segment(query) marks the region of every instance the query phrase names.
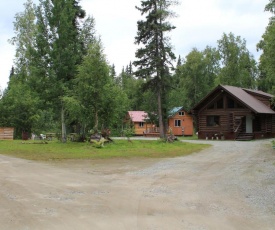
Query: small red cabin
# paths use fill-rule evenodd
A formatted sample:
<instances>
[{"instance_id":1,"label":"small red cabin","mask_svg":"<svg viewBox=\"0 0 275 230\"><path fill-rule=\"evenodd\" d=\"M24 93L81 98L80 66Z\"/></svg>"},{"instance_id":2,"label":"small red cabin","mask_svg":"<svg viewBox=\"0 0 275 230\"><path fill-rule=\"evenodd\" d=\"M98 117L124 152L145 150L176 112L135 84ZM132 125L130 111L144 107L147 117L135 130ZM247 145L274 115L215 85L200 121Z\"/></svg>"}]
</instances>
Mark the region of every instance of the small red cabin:
<instances>
[{"instance_id":1,"label":"small red cabin","mask_svg":"<svg viewBox=\"0 0 275 230\"><path fill-rule=\"evenodd\" d=\"M148 114L144 111L128 111L124 122L130 124L134 126L135 134L136 135L143 135L154 127L154 126L149 120Z\"/></svg>"}]
</instances>

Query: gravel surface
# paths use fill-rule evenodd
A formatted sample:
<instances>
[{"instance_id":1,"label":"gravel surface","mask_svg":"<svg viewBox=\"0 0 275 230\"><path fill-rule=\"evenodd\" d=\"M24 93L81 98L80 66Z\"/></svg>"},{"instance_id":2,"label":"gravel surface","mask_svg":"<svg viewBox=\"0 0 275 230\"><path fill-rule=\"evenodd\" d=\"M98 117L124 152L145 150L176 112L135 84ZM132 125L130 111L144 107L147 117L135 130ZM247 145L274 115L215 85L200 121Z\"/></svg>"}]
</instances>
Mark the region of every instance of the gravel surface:
<instances>
[{"instance_id":1,"label":"gravel surface","mask_svg":"<svg viewBox=\"0 0 275 230\"><path fill-rule=\"evenodd\" d=\"M0 154L0 230L24 230L87 229L137 229L146 230L177 229L181 230L244 229L275 229L275 150L271 149L270 140L244 142L226 141L189 141L199 143L211 143L213 147L185 157L166 159L122 159L54 162L42 163L8 157Z\"/></svg>"}]
</instances>

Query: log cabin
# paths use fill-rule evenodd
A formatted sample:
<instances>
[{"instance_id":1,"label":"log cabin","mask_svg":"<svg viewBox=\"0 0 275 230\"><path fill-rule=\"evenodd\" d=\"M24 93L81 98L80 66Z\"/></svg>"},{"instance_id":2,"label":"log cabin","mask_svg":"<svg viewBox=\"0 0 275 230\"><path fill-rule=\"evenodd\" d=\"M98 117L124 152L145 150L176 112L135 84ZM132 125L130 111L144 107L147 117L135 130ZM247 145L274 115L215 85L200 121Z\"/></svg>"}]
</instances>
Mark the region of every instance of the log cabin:
<instances>
[{"instance_id":1,"label":"log cabin","mask_svg":"<svg viewBox=\"0 0 275 230\"><path fill-rule=\"evenodd\" d=\"M194 117L197 128L199 139L218 139L241 140L247 140L265 138L270 138L275 136L275 112L271 106L271 100L274 96L265 92L224 85L219 85L215 88L196 105L192 109L191 111Z\"/></svg>"},{"instance_id":2,"label":"log cabin","mask_svg":"<svg viewBox=\"0 0 275 230\"><path fill-rule=\"evenodd\" d=\"M176 107L169 111L168 120L169 129L172 131L173 135L180 136L192 136L193 134L193 119L192 115L188 114L188 112L182 107Z\"/></svg>"}]
</instances>

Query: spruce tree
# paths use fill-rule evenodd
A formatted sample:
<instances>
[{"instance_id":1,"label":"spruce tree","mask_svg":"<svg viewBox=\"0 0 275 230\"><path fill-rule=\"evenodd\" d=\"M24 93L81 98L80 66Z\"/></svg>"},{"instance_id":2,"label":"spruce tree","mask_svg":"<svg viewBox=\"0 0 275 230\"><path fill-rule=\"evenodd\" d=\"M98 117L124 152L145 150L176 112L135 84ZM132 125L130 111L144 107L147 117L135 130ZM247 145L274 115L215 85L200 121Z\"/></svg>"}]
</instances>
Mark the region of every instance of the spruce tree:
<instances>
[{"instance_id":1,"label":"spruce tree","mask_svg":"<svg viewBox=\"0 0 275 230\"><path fill-rule=\"evenodd\" d=\"M141 7L136 7L141 13L141 15L146 15L145 20L141 20L137 22L138 30L137 35L135 38L135 44L142 46L137 50L135 55L138 60L134 61L133 63L137 68L135 75L146 79L146 86L155 92L157 96L158 112L160 135L161 139L166 137L166 126L165 124L167 119L166 96L168 90L170 78L169 67L171 67L173 62L176 58L172 51L172 47L169 41L169 37L165 34L176 28L166 20L174 14L168 8L177 3L172 0L145 0L141 2Z\"/></svg>"}]
</instances>

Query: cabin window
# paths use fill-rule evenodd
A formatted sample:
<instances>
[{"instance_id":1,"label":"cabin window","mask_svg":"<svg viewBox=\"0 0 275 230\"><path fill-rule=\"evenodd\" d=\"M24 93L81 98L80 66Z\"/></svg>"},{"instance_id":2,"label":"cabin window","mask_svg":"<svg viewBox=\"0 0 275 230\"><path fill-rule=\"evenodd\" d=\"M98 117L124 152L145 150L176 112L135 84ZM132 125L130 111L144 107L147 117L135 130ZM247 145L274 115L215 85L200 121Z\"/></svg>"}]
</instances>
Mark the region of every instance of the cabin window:
<instances>
[{"instance_id":1,"label":"cabin window","mask_svg":"<svg viewBox=\"0 0 275 230\"><path fill-rule=\"evenodd\" d=\"M227 98L227 108L244 108L242 105L230 98Z\"/></svg>"},{"instance_id":2,"label":"cabin window","mask_svg":"<svg viewBox=\"0 0 275 230\"><path fill-rule=\"evenodd\" d=\"M219 126L220 124L220 117L218 116L207 116L207 126Z\"/></svg>"},{"instance_id":3,"label":"cabin window","mask_svg":"<svg viewBox=\"0 0 275 230\"><path fill-rule=\"evenodd\" d=\"M230 98L227 98L227 107L230 108L234 108L234 100Z\"/></svg>"},{"instance_id":4,"label":"cabin window","mask_svg":"<svg viewBox=\"0 0 275 230\"><path fill-rule=\"evenodd\" d=\"M218 100L217 103L217 109L223 109L224 108L223 103L224 105L223 100L223 98L222 98Z\"/></svg>"},{"instance_id":5,"label":"cabin window","mask_svg":"<svg viewBox=\"0 0 275 230\"><path fill-rule=\"evenodd\" d=\"M181 120L175 120L175 124L174 122L175 126L176 127L180 127L181 125Z\"/></svg>"},{"instance_id":6,"label":"cabin window","mask_svg":"<svg viewBox=\"0 0 275 230\"><path fill-rule=\"evenodd\" d=\"M144 122L139 122L139 127L144 127Z\"/></svg>"},{"instance_id":7,"label":"cabin window","mask_svg":"<svg viewBox=\"0 0 275 230\"><path fill-rule=\"evenodd\" d=\"M180 111L179 114L179 116L184 116L184 111Z\"/></svg>"},{"instance_id":8,"label":"cabin window","mask_svg":"<svg viewBox=\"0 0 275 230\"><path fill-rule=\"evenodd\" d=\"M214 104L215 103L211 104L206 108L210 109L214 109L215 108Z\"/></svg>"}]
</instances>

